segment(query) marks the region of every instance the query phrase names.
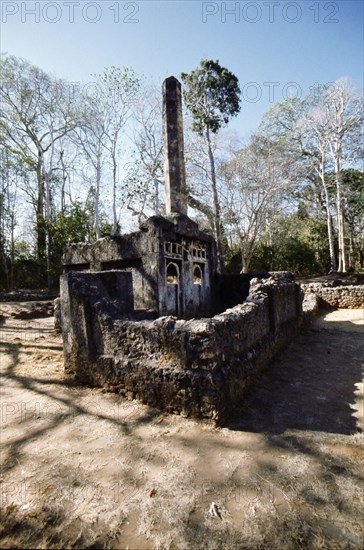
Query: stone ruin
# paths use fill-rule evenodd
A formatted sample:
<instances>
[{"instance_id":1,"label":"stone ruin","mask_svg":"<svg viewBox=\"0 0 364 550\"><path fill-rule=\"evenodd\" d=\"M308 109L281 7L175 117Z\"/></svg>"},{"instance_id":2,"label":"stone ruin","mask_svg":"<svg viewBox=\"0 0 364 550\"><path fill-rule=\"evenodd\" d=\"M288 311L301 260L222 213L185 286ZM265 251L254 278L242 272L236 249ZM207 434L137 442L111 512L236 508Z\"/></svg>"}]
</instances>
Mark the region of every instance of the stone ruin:
<instances>
[{"instance_id":1,"label":"stone ruin","mask_svg":"<svg viewBox=\"0 0 364 550\"><path fill-rule=\"evenodd\" d=\"M65 372L88 384L100 386L165 410L191 416L221 419L242 399L261 371L296 333L302 322L302 296L299 286L288 273L278 276L262 273L259 279L252 274L237 276L224 276L216 273L216 247L213 237L199 230L198 225L187 216L187 198L183 144L181 84L172 76L163 83L164 166L165 183L166 215L150 217L138 231L127 235L103 238L92 244L72 244L63 256L64 273L61 277L61 317L64 346Z\"/></svg>"}]
</instances>

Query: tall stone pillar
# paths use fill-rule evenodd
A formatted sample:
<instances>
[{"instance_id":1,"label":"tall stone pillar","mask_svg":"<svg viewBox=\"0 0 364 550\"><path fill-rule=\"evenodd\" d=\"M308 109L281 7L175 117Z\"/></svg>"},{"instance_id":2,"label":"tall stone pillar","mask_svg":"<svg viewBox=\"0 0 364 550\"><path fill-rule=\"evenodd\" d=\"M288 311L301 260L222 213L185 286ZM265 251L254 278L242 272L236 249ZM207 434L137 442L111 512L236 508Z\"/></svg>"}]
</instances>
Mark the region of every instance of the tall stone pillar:
<instances>
[{"instance_id":1,"label":"tall stone pillar","mask_svg":"<svg viewBox=\"0 0 364 550\"><path fill-rule=\"evenodd\" d=\"M183 132L182 109L181 84L175 77L171 76L164 81L163 86L163 122L164 144L164 167L166 210L166 214L178 213L187 215L187 198L185 168L184 155Z\"/></svg>"}]
</instances>

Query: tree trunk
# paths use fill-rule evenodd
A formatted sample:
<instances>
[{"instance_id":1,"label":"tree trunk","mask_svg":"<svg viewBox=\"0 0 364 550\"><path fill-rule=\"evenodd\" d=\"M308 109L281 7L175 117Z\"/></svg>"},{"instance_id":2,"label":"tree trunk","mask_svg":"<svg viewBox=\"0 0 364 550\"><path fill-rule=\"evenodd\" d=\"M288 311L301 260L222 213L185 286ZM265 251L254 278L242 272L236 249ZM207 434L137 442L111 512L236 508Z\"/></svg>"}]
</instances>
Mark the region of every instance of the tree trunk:
<instances>
[{"instance_id":1,"label":"tree trunk","mask_svg":"<svg viewBox=\"0 0 364 550\"><path fill-rule=\"evenodd\" d=\"M3 246L4 242L2 237L0 233L0 258L2 263L4 276L4 283L0 282L0 290L3 286L6 290L13 290L13 288L11 284L11 276L9 275L8 260L8 259ZM10 264L10 271L12 266Z\"/></svg>"},{"instance_id":2,"label":"tree trunk","mask_svg":"<svg viewBox=\"0 0 364 550\"><path fill-rule=\"evenodd\" d=\"M245 247L241 247L241 254L242 264L242 268L240 272L242 274L248 273L249 272L250 264L250 260L244 248Z\"/></svg>"},{"instance_id":3,"label":"tree trunk","mask_svg":"<svg viewBox=\"0 0 364 550\"><path fill-rule=\"evenodd\" d=\"M38 148L37 175L38 190L36 208L36 223L37 245L38 275L38 281L39 285L43 286L45 279L46 257L46 247L47 239L46 222L44 213L45 205L45 188L46 190L45 180L43 151Z\"/></svg>"},{"instance_id":4,"label":"tree trunk","mask_svg":"<svg viewBox=\"0 0 364 550\"><path fill-rule=\"evenodd\" d=\"M156 176L154 176L153 181L154 181L155 191L155 215L157 215L157 217L160 213L160 208L159 189L159 184L158 180Z\"/></svg>"},{"instance_id":5,"label":"tree trunk","mask_svg":"<svg viewBox=\"0 0 364 550\"><path fill-rule=\"evenodd\" d=\"M326 184L324 166L325 168L324 159L321 165L321 173L320 175L324 191L325 199L325 208L327 228L329 245L330 257L330 270L334 273L336 270L336 261L334 243L333 227L331 214L330 209L330 199L328 189Z\"/></svg>"},{"instance_id":6,"label":"tree trunk","mask_svg":"<svg viewBox=\"0 0 364 550\"><path fill-rule=\"evenodd\" d=\"M337 267L336 264L335 250L334 243L334 238L333 227L332 218L329 206L327 203L326 209L327 225L328 239L329 243L330 259L330 271L335 272Z\"/></svg>"},{"instance_id":7,"label":"tree trunk","mask_svg":"<svg viewBox=\"0 0 364 550\"><path fill-rule=\"evenodd\" d=\"M273 269L273 258L272 253L273 239L271 223L267 213L266 218L266 229L268 237L268 244L267 242L269 249L269 270L272 271Z\"/></svg>"},{"instance_id":8,"label":"tree trunk","mask_svg":"<svg viewBox=\"0 0 364 550\"><path fill-rule=\"evenodd\" d=\"M222 273L224 268L223 255L222 249L221 226L221 220L220 207L217 189L216 175L215 166L215 162L212 150L211 144L210 133L209 128L206 128L205 136L208 148L208 153L210 165L211 175L212 207L214 215L214 234L216 242L217 258L217 269L218 273Z\"/></svg>"},{"instance_id":9,"label":"tree trunk","mask_svg":"<svg viewBox=\"0 0 364 550\"><path fill-rule=\"evenodd\" d=\"M351 269L355 269L355 254L354 237L352 228L350 226L349 231L349 268Z\"/></svg>"},{"instance_id":10,"label":"tree trunk","mask_svg":"<svg viewBox=\"0 0 364 550\"><path fill-rule=\"evenodd\" d=\"M60 159L62 172L62 176L61 197L61 212L64 213L65 211L66 200L65 195L65 189L67 178L67 174L66 167L64 161L64 151L63 148L60 152Z\"/></svg>"},{"instance_id":11,"label":"tree trunk","mask_svg":"<svg viewBox=\"0 0 364 550\"><path fill-rule=\"evenodd\" d=\"M116 208L116 195L117 173L117 168L116 153L114 149L113 149L112 153L113 175L113 203L112 207L113 211L113 224L111 232L111 235L114 236L118 234L119 233L119 229Z\"/></svg>"},{"instance_id":12,"label":"tree trunk","mask_svg":"<svg viewBox=\"0 0 364 550\"><path fill-rule=\"evenodd\" d=\"M15 229L15 216L14 209L11 214L11 232L10 253L10 274L9 276L10 290L14 290L15 284L14 270L15 268L15 237L14 233Z\"/></svg>"},{"instance_id":13,"label":"tree trunk","mask_svg":"<svg viewBox=\"0 0 364 550\"><path fill-rule=\"evenodd\" d=\"M9 273L7 257L5 250L5 188L0 190L0 257L4 272L4 277L5 279L3 284L0 279L0 290L3 286L7 291L9 288Z\"/></svg>"},{"instance_id":14,"label":"tree trunk","mask_svg":"<svg viewBox=\"0 0 364 550\"><path fill-rule=\"evenodd\" d=\"M240 248L242 263L242 268L240 272L242 274L248 273L250 269L250 266L253 253L254 247L253 243L248 241L248 240L241 237L240 240Z\"/></svg>"},{"instance_id":15,"label":"tree trunk","mask_svg":"<svg viewBox=\"0 0 364 550\"><path fill-rule=\"evenodd\" d=\"M101 238L100 224L99 219L99 202L100 192L101 170L101 165L100 158L97 159L96 172L96 188L95 195L94 218L94 223L96 236L96 240Z\"/></svg>"},{"instance_id":16,"label":"tree trunk","mask_svg":"<svg viewBox=\"0 0 364 550\"><path fill-rule=\"evenodd\" d=\"M188 196L188 204L190 207L195 209L205 215L212 228L214 224L214 214L210 206L200 201L194 197L189 193Z\"/></svg>"},{"instance_id":17,"label":"tree trunk","mask_svg":"<svg viewBox=\"0 0 364 550\"><path fill-rule=\"evenodd\" d=\"M341 151L337 150L336 152L335 167L336 198L337 212L338 238L339 257L338 272L346 272L347 269L346 260L345 231L344 226L343 202L342 197L342 187L341 168L340 157Z\"/></svg>"},{"instance_id":18,"label":"tree trunk","mask_svg":"<svg viewBox=\"0 0 364 550\"><path fill-rule=\"evenodd\" d=\"M52 289L53 281L51 265L52 264L51 259L52 250L53 242L51 228L51 193L49 183L49 178L47 173L45 180L46 186L46 201L45 205L46 223L46 258L47 278L47 282L48 290Z\"/></svg>"}]
</instances>

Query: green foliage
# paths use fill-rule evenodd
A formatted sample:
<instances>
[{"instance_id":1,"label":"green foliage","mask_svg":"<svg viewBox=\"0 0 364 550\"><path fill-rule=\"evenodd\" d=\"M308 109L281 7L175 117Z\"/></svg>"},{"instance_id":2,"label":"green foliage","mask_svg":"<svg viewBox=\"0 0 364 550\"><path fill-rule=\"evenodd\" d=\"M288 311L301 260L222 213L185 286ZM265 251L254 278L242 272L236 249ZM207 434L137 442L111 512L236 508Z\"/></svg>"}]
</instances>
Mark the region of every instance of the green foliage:
<instances>
[{"instance_id":1,"label":"green foliage","mask_svg":"<svg viewBox=\"0 0 364 550\"><path fill-rule=\"evenodd\" d=\"M225 264L224 265L226 273L240 273L242 265L241 253L238 244L234 243L230 243L230 246L225 238L222 243L223 246L223 252Z\"/></svg>"},{"instance_id":2,"label":"green foliage","mask_svg":"<svg viewBox=\"0 0 364 550\"><path fill-rule=\"evenodd\" d=\"M89 213L82 207L81 203L76 201L69 206L66 211L58 213L57 217L52 227L53 243L58 243L63 247L72 242L85 242L87 238L88 234Z\"/></svg>"},{"instance_id":3,"label":"green foliage","mask_svg":"<svg viewBox=\"0 0 364 550\"><path fill-rule=\"evenodd\" d=\"M363 267L364 249L364 173L354 169L346 169L342 171L342 182L345 190L344 213L344 217L347 224L347 231L350 241L350 267L355 268L359 268Z\"/></svg>"},{"instance_id":4,"label":"green foliage","mask_svg":"<svg viewBox=\"0 0 364 550\"><path fill-rule=\"evenodd\" d=\"M108 223L104 222L106 223L101 223L100 226L101 238L105 237L110 235L112 230L112 224Z\"/></svg>"},{"instance_id":5,"label":"green foliage","mask_svg":"<svg viewBox=\"0 0 364 550\"><path fill-rule=\"evenodd\" d=\"M232 116L236 116L240 110L240 90L237 77L225 68L220 65L218 61L202 59L200 63L200 67L188 73L181 73L181 77L185 87L184 94L185 104L192 114L193 120L193 129L201 136L206 128L215 133L224 125L227 124Z\"/></svg>"},{"instance_id":6,"label":"green foliage","mask_svg":"<svg viewBox=\"0 0 364 550\"><path fill-rule=\"evenodd\" d=\"M128 98L131 103L138 92L141 84L140 79L133 69L126 67L118 67L112 66L104 69L104 72L98 75L93 75L98 78L99 82L104 84L105 90L110 93L115 101L127 100Z\"/></svg>"},{"instance_id":7,"label":"green foliage","mask_svg":"<svg viewBox=\"0 0 364 550\"><path fill-rule=\"evenodd\" d=\"M346 200L345 203L345 217L347 221L357 227L359 231L362 229L364 220L364 173L354 169L346 169L342 171L342 181L345 191Z\"/></svg>"},{"instance_id":8,"label":"green foliage","mask_svg":"<svg viewBox=\"0 0 364 550\"><path fill-rule=\"evenodd\" d=\"M62 272L62 256L67 245L71 243L86 242L89 234L89 212L78 202L74 202L63 212L59 212L56 216L50 228L51 242L51 248L50 252L51 258L51 277L54 285L57 285L59 277Z\"/></svg>"},{"instance_id":9,"label":"green foliage","mask_svg":"<svg viewBox=\"0 0 364 550\"><path fill-rule=\"evenodd\" d=\"M328 272L330 268L330 258L327 240L327 232L325 220L308 216L302 206L298 212L290 216L280 218L274 226L270 245L265 238L258 244L253 256L251 267L251 271L274 270L289 270L298 275L308 275Z\"/></svg>"},{"instance_id":10,"label":"green foliage","mask_svg":"<svg viewBox=\"0 0 364 550\"><path fill-rule=\"evenodd\" d=\"M14 274L15 288L39 288L39 263L34 256L30 256L26 257L16 257L14 263Z\"/></svg>"},{"instance_id":11,"label":"green foliage","mask_svg":"<svg viewBox=\"0 0 364 550\"><path fill-rule=\"evenodd\" d=\"M272 270L276 271L287 270L291 271L297 275L303 275L316 274L319 270L314 251L308 244L295 237L288 237L285 241L271 246L261 243L256 248L251 265L251 271L258 271Z\"/></svg>"},{"instance_id":12,"label":"green foliage","mask_svg":"<svg viewBox=\"0 0 364 550\"><path fill-rule=\"evenodd\" d=\"M25 60L5 54L0 61L0 94L2 101L0 124L0 288L38 286L57 282L62 269L61 260L65 247L72 242L94 241L96 236L93 220L98 217L98 237L119 232L115 207L114 224L102 210L101 195L106 189L106 171L112 169L113 207L120 200L139 216L154 196L153 178L162 179L160 117L139 79L132 69L112 66L96 76L97 86L94 93L82 98L78 93L69 94L66 85ZM337 139L333 109L340 89L348 91L344 122L349 130L342 141L343 151L341 162L357 165L361 149L357 135L362 119L357 110L359 102L345 85L317 86L306 100L289 99L272 107L263 120L259 130L250 140L245 157L231 148L230 157L237 181L225 178L216 169L211 137L240 112L240 91L237 78L217 61L202 59L199 66L189 73L182 73L185 103L192 115L193 128L207 145L209 164L206 168L211 186L211 205L200 201L211 214L219 262L225 256L227 272L238 272L241 268L241 248L259 240L250 270L290 269L300 275L329 271L330 263L325 208L329 204L334 235L339 232L338 202L343 215L343 234L350 266L359 265L364 255L364 173L354 169L344 169L334 175L334 163L328 142ZM136 114L141 130L137 147L139 156L122 182L117 179L117 169L124 128L131 115L135 98L148 102L148 107ZM88 163L96 169L92 178L77 179L68 192L70 172L81 172L79 149L81 144ZM19 240L23 204L31 205L32 210L26 213L27 222L34 224L25 241ZM75 186L87 182L85 205L71 200L71 196L84 196ZM287 205L298 204L296 213L277 218ZM337 182L342 186L342 201L337 201ZM80 141L75 146L75 135L70 140L70 130L74 130ZM264 193L271 188L275 192L265 198ZM110 199L103 194L104 205ZM233 219L231 204L235 207ZM269 226L269 235L263 233Z\"/></svg>"},{"instance_id":13,"label":"green foliage","mask_svg":"<svg viewBox=\"0 0 364 550\"><path fill-rule=\"evenodd\" d=\"M12 255L12 262L10 252L6 251L0 264L0 290L8 290L14 288L35 288L39 287L39 264L34 254L33 246L28 242L21 240L16 243Z\"/></svg>"}]
</instances>

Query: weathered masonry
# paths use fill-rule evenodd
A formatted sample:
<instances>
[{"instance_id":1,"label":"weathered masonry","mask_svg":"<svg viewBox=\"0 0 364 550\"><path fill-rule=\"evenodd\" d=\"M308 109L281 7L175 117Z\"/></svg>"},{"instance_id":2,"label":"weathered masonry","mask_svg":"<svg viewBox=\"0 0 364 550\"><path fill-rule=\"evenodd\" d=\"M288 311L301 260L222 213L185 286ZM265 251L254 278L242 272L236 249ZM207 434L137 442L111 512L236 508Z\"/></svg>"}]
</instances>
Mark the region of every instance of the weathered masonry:
<instances>
[{"instance_id":1,"label":"weathered masonry","mask_svg":"<svg viewBox=\"0 0 364 550\"><path fill-rule=\"evenodd\" d=\"M196 224L184 216L165 218L154 216L142 225L141 231L120 237L106 237L91 245L85 244L71 245L63 257L65 273L73 271L92 273L98 273L99 284L106 286L111 293L110 297L115 300L120 300L120 308L130 315L134 312L137 318L148 316L174 315L184 318L208 315L211 308L212 274L214 270L214 243L212 238L199 231Z\"/></svg>"},{"instance_id":2,"label":"weathered masonry","mask_svg":"<svg viewBox=\"0 0 364 550\"><path fill-rule=\"evenodd\" d=\"M65 273L82 271L88 274L97 273L98 285L104 286L112 300L118 300L120 312L136 318L171 315L183 318L189 318L209 315L212 302L212 276L215 264L214 242L211 237L200 232L196 224L186 217L178 216L174 219L155 216L146 221L139 232L119 237L106 237L91 245L83 244L70 245L64 256Z\"/></svg>"},{"instance_id":3,"label":"weathered masonry","mask_svg":"<svg viewBox=\"0 0 364 550\"><path fill-rule=\"evenodd\" d=\"M91 244L73 244L64 253L64 273L61 278L61 314L66 372L89 384L99 385L154 406L188 415L220 418L240 401L259 373L279 350L296 334L302 319L302 299L300 289L289 275L252 280L253 275L229 279L217 275L215 243L212 237L200 231L197 224L187 217L187 197L185 177L180 83L171 76L163 84L164 165L166 196L166 216L152 216L134 233L118 237L108 237ZM226 304L234 307L214 316L214 312L221 311Z\"/></svg>"},{"instance_id":4,"label":"weathered masonry","mask_svg":"<svg viewBox=\"0 0 364 550\"><path fill-rule=\"evenodd\" d=\"M364 308L364 285L357 284L355 285L343 285L335 286L327 284L317 283L311 283L309 284L302 285L306 295L315 294L319 299L322 305L337 308L350 308L348 309Z\"/></svg>"},{"instance_id":5,"label":"weathered masonry","mask_svg":"<svg viewBox=\"0 0 364 550\"><path fill-rule=\"evenodd\" d=\"M185 318L199 317L209 315L212 307L212 297L213 275L215 271L215 244L213 238L199 231L197 224L187 217L187 202L183 145L181 94L181 85L173 76L164 81L163 89L164 161L167 217L155 216L146 221L138 232L118 237L108 237L89 245L76 244L69 247L63 258L65 272L78 271L98 273L98 284L108 289L113 300L118 300L120 314L124 313L130 316L134 313L136 318L169 315Z\"/></svg>"},{"instance_id":6,"label":"weathered masonry","mask_svg":"<svg viewBox=\"0 0 364 550\"><path fill-rule=\"evenodd\" d=\"M136 398L150 405L189 416L201 416L220 419L242 399L261 371L272 359L296 334L302 319L301 296L299 286L289 279L271 278L264 280L252 279L250 294L245 302L211 318L184 320L169 315L153 320L133 321L120 314L118 300L112 301L105 284L100 285L101 272L94 273L70 272L62 281L63 330L66 372L76 376L84 382L118 392L130 398Z\"/></svg>"}]
</instances>

